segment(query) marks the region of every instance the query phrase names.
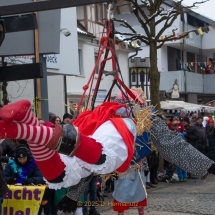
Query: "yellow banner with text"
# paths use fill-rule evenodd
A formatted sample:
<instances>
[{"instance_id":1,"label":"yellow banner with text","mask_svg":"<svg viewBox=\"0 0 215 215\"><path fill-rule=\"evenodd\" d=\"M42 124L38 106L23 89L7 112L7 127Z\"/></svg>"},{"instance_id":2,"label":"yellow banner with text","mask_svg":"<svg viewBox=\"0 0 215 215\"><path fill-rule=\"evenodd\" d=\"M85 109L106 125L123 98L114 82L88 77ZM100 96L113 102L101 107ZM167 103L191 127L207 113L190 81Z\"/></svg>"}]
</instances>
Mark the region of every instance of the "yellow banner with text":
<instances>
[{"instance_id":1,"label":"yellow banner with text","mask_svg":"<svg viewBox=\"0 0 215 215\"><path fill-rule=\"evenodd\" d=\"M43 197L46 186L22 186L8 185L10 191L4 195L3 199L2 210L2 214L5 215L37 215L39 210L40 205Z\"/></svg>"}]
</instances>

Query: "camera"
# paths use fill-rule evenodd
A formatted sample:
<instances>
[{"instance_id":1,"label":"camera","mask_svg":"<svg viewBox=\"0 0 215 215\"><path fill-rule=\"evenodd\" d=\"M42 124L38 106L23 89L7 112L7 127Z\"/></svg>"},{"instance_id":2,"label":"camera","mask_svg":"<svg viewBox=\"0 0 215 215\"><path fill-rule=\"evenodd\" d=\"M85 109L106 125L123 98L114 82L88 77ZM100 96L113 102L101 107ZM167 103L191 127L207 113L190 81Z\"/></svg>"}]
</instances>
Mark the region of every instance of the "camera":
<instances>
[{"instance_id":1,"label":"camera","mask_svg":"<svg viewBox=\"0 0 215 215\"><path fill-rule=\"evenodd\" d=\"M67 28L63 28L62 30L61 28L62 33L67 37L71 35L71 33Z\"/></svg>"}]
</instances>

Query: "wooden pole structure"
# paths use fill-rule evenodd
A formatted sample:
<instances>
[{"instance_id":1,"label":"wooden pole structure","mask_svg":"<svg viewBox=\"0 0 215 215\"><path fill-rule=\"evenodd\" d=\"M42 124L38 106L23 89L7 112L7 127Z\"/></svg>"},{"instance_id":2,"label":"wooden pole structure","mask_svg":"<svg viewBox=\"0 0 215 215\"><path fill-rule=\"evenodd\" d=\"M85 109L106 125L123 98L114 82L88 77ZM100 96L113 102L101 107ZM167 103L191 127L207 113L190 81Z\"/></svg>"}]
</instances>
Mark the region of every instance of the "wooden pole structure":
<instances>
[{"instance_id":1,"label":"wooden pole structure","mask_svg":"<svg viewBox=\"0 0 215 215\"><path fill-rule=\"evenodd\" d=\"M38 104L34 106L38 108L37 110L34 111L37 111L37 116L38 118L42 118L42 110L41 99L40 101L41 97L41 80L39 78L36 80L37 90L36 88L37 92L36 94L37 96L35 103L36 101L37 103ZM38 28L34 30L35 48L35 59L36 63L39 63L40 62L39 55L39 33ZM36 11L35 13L37 21L38 24L38 14ZM34 2L37 2L37 0L34 0Z\"/></svg>"}]
</instances>

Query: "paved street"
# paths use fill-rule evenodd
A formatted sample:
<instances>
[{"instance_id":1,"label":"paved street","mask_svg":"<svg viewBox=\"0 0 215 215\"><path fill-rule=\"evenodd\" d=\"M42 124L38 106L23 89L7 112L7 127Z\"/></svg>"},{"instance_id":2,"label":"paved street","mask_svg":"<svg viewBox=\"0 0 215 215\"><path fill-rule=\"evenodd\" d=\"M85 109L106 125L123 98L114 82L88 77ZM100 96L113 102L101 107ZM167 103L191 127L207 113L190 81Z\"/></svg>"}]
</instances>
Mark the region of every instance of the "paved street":
<instances>
[{"instance_id":1,"label":"paved street","mask_svg":"<svg viewBox=\"0 0 215 215\"><path fill-rule=\"evenodd\" d=\"M157 188L152 188L148 190L148 207L145 208L146 215L192 215L196 214L205 215L215 215L215 176L212 175L204 180L189 179L187 182L183 182L169 183L160 182ZM101 215L116 215L116 213L111 210L111 207L101 207L97 209L101 212ZM131 215L138 215L137 209L132 209L124 214ZM106 201L112 201L110 193L109 197L104 199Z\"/></svg>"}]
</instances>

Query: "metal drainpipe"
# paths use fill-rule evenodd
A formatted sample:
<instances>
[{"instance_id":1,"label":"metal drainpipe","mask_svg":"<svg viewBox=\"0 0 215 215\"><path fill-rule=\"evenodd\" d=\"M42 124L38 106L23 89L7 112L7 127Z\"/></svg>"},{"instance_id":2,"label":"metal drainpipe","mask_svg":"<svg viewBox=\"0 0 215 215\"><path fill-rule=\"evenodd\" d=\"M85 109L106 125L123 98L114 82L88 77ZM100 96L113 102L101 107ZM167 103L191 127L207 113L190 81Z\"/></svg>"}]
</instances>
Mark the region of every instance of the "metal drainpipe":
<instances>
[{"instance_id":1,"label":"metal drainpipe","mask_svg":"<svg viewBox=\"0 0 215 215\"><path fill-rule=\"evenodd\" d=\"M184 83L185 97L185 102L187 102L187 98L186 91L187 93L186 84L186 72L182 64L182 68L184 72ZM185 39L187 38L184 38L182 43L182 47L181 56L182 63L184 63L184 49ZM184 33L185 30L185 21L183 16L182 29Z\"/></svg>"}]
</instances>

